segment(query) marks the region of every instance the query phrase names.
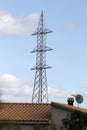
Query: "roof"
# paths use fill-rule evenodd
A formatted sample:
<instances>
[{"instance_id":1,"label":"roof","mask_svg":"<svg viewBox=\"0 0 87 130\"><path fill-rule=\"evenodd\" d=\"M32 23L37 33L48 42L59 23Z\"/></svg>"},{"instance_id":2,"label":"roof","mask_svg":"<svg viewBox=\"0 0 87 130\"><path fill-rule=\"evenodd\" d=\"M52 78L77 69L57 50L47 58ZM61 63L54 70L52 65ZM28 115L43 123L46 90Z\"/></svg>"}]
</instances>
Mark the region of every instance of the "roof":
<instances>
[{"instance_id":1,"label":"roof","mask_svg":"<svg viewBox=\"0 0 87 130\"><path fill-rule=\"evenodd\" d=\"M26 103L1 103L0 106L1 107L0 110L0 120L9 121L16 121L31 122L49 122L51 117L51 105L49 104L44 104L46 103L42 104Z\"/></svg>"},{"instance_id":2,"label":"roof","mask_svg":"<svg viewBox=\"0 0 87 130\"><path fill-rule=\"evenodd\" d=\"M73 106L66 104L59 103L55 102L52 102L51 105L58 108L63 109L65 109L71 111L76 111L76 110L83 113L87 113L87 109L82 108L74 106Z\"/></svg>"}]
</instances>

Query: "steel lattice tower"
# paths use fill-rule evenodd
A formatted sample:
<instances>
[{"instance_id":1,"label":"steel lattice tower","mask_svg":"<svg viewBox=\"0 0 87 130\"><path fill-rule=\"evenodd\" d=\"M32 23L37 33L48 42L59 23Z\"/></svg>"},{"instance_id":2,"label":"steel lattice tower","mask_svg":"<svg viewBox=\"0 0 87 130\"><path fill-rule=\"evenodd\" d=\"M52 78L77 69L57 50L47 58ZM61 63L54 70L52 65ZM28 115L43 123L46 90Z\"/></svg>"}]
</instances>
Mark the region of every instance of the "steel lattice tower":
<instances>
[{"instance_id":1,"label":"steel lattice tower","mask_svg":"<svg viewBox=\"0 0 87 130\"><path fill-rule=\"evenodd\" d=\"M46 52L52 50L52 49L46 46L46 36L47 34L53 32L48 30L49 29L46 29L44 20L43 11L42 11L39 22L37 29L32 35L37 35L37 44L36 48L32 51L31 51L32 53L36 52L36 66L31 69L32 70L36 70L35 75L34 85L32 97L32 103L47 103L48 101L48 95L47 80L46 73L46 69L51 68L50 66L46 65Z\"/></svg>"}]
</instances>

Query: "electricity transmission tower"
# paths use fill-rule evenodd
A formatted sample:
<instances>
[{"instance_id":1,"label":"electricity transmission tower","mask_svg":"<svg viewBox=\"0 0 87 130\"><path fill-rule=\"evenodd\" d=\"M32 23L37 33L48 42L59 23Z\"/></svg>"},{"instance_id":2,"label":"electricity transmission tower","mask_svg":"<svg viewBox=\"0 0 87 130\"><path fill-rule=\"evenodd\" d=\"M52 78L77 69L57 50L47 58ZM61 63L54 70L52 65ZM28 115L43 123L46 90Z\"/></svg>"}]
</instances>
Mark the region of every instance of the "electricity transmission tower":
<instances>
[{"instance_id":1,"label":"electricity transmission tower","mask_svg":"<svg viewBox=\"0 0 87 130\"><path fill-rule=\"evenodd\" d=\"M36 48L32 51L30 52L35 53L36 51L36 63L35 67L34 67L30 70L36 70L35 75L34 84L32 98L32 103L47 103L48 101L48 95L47 80L46 73L46 69L51 68L50 66L46 65L46 52L52 50L52 49L46 46L46 36L47 34L53 32L48 30L49 29L46 29L44 21L44 18L43 11L42 11L39 22L37 29L32 35L37 35L37 44Z\"/></svg>"}]
</instances>

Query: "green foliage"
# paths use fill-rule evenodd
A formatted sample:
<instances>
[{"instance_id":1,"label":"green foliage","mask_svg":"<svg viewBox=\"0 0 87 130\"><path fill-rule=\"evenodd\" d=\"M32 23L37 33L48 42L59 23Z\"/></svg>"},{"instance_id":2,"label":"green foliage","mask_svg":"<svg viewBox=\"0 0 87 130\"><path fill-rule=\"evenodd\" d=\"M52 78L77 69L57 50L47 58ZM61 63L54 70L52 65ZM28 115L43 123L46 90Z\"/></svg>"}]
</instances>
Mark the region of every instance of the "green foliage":
<instances>
[{"instance_id":1,"label":"green foliage","mask_svg":"<svg viewBox=\"0 0 87 130\"><path fill-rule=\"evenodd\" d=\"M36 124L35 126L34 124L34 129L32 130L49 130L48 126L46 125Z\"/></svg>"},{"instance_id":2,"label":"green foliage","mask_svg":"<svg viewBox=\"0 0 87 130\"><path fill-rule=\"evenodd\" d=\"M10 124L9 122L5 121L0 121L0 130L21 130L20 126L18 125Z\"/></svg>"},{"instance_id":3,"label":"green foliage","mask_svg":"<svg viewBox=\"0 0 87 130\"><path fill-rule=\"evenodd\" d=\"M41 126L38 124L34 126L34 130L41 130Z\"/></svg>"},{"instance_id":4,"label":"green foliage","mask_svg":"<svg viewBox=\"0 0 87 130\"><path fill-rule=\"evenodd\" d=\"M50 124L47 128L44 124L43 126L39 124L38 124L34 126L34 130L64 130L62 128L58 129L57 129L55 124L51 123L53 124Z\"/></svg>"},{"instance_id":5,"label":"green foliage","mask_svg":"<svg viewBox=\"0 0 87 130\"><path fill-rule=\"evenodd\" d=\"M55 127L57 126L52 123L50 126L50 130L59 130Z\"/></svg>"},{"instance_id":6,"label":"green foliage","mask_svg":"<svg viewBox=\"0 0 87 130\"><path fill-rule=\"evenodd\" d=\"M68 114L66 118L62 120L64 128L67 130L83 130L84 129L85 130L85 127L87 127L87 114L82 113L78 111L76 111L72 112L69 116Z\"/></svg>"}]
</instances>

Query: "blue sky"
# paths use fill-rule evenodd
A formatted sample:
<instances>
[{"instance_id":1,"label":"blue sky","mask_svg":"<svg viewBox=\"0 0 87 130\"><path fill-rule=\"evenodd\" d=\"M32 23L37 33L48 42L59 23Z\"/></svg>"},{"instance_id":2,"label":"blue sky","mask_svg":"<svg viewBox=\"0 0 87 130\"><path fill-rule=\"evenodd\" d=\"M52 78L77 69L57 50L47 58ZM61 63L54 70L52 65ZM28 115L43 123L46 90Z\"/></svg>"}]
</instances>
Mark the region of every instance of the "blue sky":
<instances>
[{"instance_id":1,"label":"blue sky","mask_svg":"<svg viewBox=\"0 0 87 130\"><path fill-rule=\"evenodd\" d=\"M3 101L12 102L31 102L32 85L33 85L35 71L30 70L35 64L35 54L29 53L34 49L36 45L36 37L31 36L32 32L36 30L41 11L43 8L45 20L47 28L53 31L53 33L49 34L47 38L47 46L53 48L53 51L47 53L47 63L53 68L47 71L47 75L49 91L49 97L50 101L55 101L59 102L66 103L67 97L72 94L81 94L84 98L84 102L80 105L83 107L87 107L87 92L86 94L87 88L87 35L87 1L77 0L69 1L71 0L14 0L0 0L0 75L1 97Z\"/></svg>"}]
</instances>

